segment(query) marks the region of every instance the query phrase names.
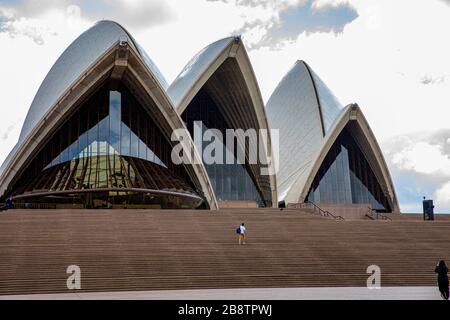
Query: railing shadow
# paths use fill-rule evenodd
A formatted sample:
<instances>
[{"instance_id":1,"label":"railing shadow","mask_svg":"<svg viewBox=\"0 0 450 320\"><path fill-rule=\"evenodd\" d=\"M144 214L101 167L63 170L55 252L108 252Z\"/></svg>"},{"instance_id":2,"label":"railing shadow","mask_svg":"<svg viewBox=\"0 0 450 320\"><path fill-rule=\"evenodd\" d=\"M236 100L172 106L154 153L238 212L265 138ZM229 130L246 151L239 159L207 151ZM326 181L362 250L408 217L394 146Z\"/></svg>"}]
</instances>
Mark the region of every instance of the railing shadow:
<instances>
[{"instance_id":1,"label":"railing shadow","mask_svg":"<svg viewBox=\"0 0 450 320\"><path fill-rule=\"evenodd\" d=\"M342 221L340 220L345 220L342 216L338 215L336 215L328 211L321 208L316 204L312 202L303 202L305 203L301 203L293 204L289 205L290 208L305 209L311 209L317 214L324 217L333 218L331 219Z\"/></svg>"},{"instance_id":2,"label":"railing shadow","mask_svg":"<svg viewBox=\"0 0 450 320\"><path fill-rule=\"evenodd\" d=\"M381 213L370 207L368 207L368 214L367 212L366 216L372 219L373 220L387 220L391 221L392 219L389 217Z\"/></svg>"}]
</instances>

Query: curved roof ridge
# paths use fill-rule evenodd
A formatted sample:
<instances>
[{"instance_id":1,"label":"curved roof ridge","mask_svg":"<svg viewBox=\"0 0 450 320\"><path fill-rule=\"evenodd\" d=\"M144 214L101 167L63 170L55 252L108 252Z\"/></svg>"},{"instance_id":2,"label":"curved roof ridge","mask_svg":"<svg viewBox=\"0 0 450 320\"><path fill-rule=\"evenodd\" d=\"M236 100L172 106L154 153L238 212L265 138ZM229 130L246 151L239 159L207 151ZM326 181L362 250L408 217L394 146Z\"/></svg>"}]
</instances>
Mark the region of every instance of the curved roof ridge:
<instances>
[{"instance_id":1,"label":"curved roof ridge","mask_svg":"<svg viewBox=\"0 0 450 320\"><path fill-rule=\"evenodd\" d=\"M305 60L300 59L295 62L293 66L288 73L293 72L300 66L305 68L309 75L310 80L313 86L316 97L317 102L317 106L320 112L321 124L323 131L324 137L334 121L340 113L344 108L343 104L339 100L334 94L331 90L323 81Z\"/></svg>"},{"instance_id":2,"label":"curved roof ridge","mask_svg":"<svg viewBox=\"0 0 450 320\"><path fill-rule=\"evenodd\" d=\"M323 136L325 136L327 130L324 121L324 114L322 108L319 94L317 85L315 79L314 79L312 70L310 67L306 62L302 60L298 63L305 65L304 66L307 71L313 87L315 96L316 97L317 107L319 112L320 120Z\"/></svg>"},{"instance_id":3,"label":"curved roof ridge","mask_svg":"<svg viewBox=\"0 0 450 320\"><path fill-rule=\"evenodd\" d=\"M119 23L108 20L101 20L85 31L70 44L59 57L53 65L42 82L32 102L22 128L19 139L19 143L22 143L37 123L58 100L75 81L105 52L124 35L128 39L157 79L163 88L167 83L157 67L130 34Z\"/></svg>"},{"instance_id":4,"label":"curved roof ridge","mask_svg":"<svg viewBox=\"0 0 450 320\"><path fill-rule=\"evenodd\" d=\"M59 124L64 119L64 115L70 113L79 100L89 94L89 90L85 91L86 87L95 89L97 84L101 83L108 78L113 79L115 65L114 61L121 59L118 52L124 48L120 43L115 41L116 32L109 38L114 39L113 45L95 59L94 64L84 71L82 75L69 85L72 94L64 94L58 98L58 104L53 104L45 110L45 117L38 118L32 129L32 138L27 137L21 144L17 144L1 169L0 182L0 197L4 195L14 178L22 172L27 163L33 159L35 151L39 149L46 138ZM156 107L156 114L160 122L164 122L160 129L164 131L170 142L170 135L175 130L184 126L181 118L177 113L165 91L159 84L153 73L144 62L136 48L130 43L126 57L129 67L129 72L123 75L123 79L131 85L135 84L154 102L149 104ZM194 162L186 166L188 175L197 188L201 191L210 208L217 209L217 203L212 186L204 166L198 159L198 152L194 152ZM195 150L195 145L192 139L181 139L181 144L184 150ZM71 57L81 59L83 56ZM131 77L137 77L134 81ZM145 84L154 84L149 86Z\"/></svg>"},{"instance_id":5,"label":"curved roof ridge","mask_svg":"<svg viewBox=\"0 0 450 320\"><path fill-rule=\"evenodd\" d=\"M329 151L335 142L337 138L350 122L353 121L360 127L368 144L369 150L374 156L372 160L366 159L373 165L374 159L379 167L382 180L378 182L386 186L389 194L386 195L391 203L393 212L399 212L399 205L395 190L390 173L380 147L373 133L371 128L360 107L356 104L348 104L342 111L331 126L329 131L322 144L319 151L314 158L313 162L306 175L304 175L302 181L297 181L296 188L290 191L298 194L298 199L295 201L303 202L307 196L309 190L318 171Z\"/></svg>"},{"instance_id":6,"label":"curved roof ridge","mask_svg":"<svg viewBox=\"0 0 450 320\"><path fill-rule=\"evenodd\" d=\"M176 109L178 109L185 98L198 81L211 66L218 57L239 37L234 36L220 39L208 45L194 55L185 66L169 87L167 91L168 94L172 100Z\"/></svg>"},{"instance_id":7,"label":"curved roof ridge","mask_svg":"<svg viewBox=\"0 0 450 320\"><path fill-rule=\"evenodd\" d=\"M280 143L279 171L277 176L279 200L284 200L288 203L304 202L315 175L331 145L330 145L350 120L357 120L362 127L367 139L370 143L369 151L375 154L377 165L382 173L384 183L388 186L390 198L393 203L393 210L398 211L394 187L387 167L377 142L368 124L359 108L353 105L343 106L324 83L309 67L305 61L297 60L294 65L282 79L271 96L266 106L270 124L272 129L279 129L281 145Z\"/></svg>"},{"instance_id":8,"label":"curved roof ridge","mask_svg":"<svg viewBox=\"0 0 450 320\"><path fill-rule=\"evenodd\" d=\"M128 30L119 23L113 20L104 19L99 21L94 25L101 23L111 23L116 25L122 29L126 34L131 41L132 44L136 50L140 55L143 59L146 64L155 76L163 88L166 92L169 86L169 85L166 79L158 67L153 61L143 47L139 44Z\"/></svg>"},{"instance_id":9,"label":"curved roof ridge","mask_svg":"<svg viewBox=\"0 0 450 320\"><path fill-rule=\"evenodd\" d=\"M315 89L316 96L318 101L318 105L321 115L323 130L325 136L328 131L333 123L339 115L344 108L343 104L339 100L330 89L311 67L307 62L301 60L307 69L309 73Z\"/></svg>"},{"instance_id":10,"label":"curved roof ridge","mask_svg":"<svg viewBox=\"0 0 450 320\"><path fill-rule=\"evenodd\" d=\"M310 66L311 75L317 89L317 92L319 99L324 122L325 132L329 130L332 124L339 115L340 111L344 109L344 106L339 100L333 92L325 83L315 72Z\"/></svg>"},{"instance_id":11,"label":"curved roof ridge","mask_svg":"<svg viewBox=\"0 0 450 320\"><path fill-rule=\"evenodd\" d=\"M240 36L232 36L217 41L204 48L191 59L169 88L168 93L171 98L173 103L181 115L195 96L209 80L214 81L217 70L227 62L229 58L234 60L245 84L245 94L247 94L252 108L251 114L254 115L254 124L260 129L269 129L268 121L264 104L256 77L252 66L244 45ZM270 177L271 195L272 203L276 205L277 194L276 189L275 164L270 160L268 171ZM266 157L272 154L272 138L269 137ZM237 120L235 113L229 113L228 117L232 114L235 123L245 119ZM248 123L245 124L241 123L239 128L249 127ZM244 107L241 105L235 107Z\"/></svg>"},{"instance_id":12,"label":"curved roof ridge","mask_svg":"<svg viewBox=\"0 0 450 320\"><path fill-rule=\"evenodd\" d=\"M43 140L50 130L55 127L66 112L70 112L70 105L79 98L78 94L86 88L96 84L104 78L102 71L113 67L111 64L119 47L119 41L126 37L132 57L129 61L141 70L137 73L132 70L131 74L146 77L143 83L154 84L149 87L144 85L144 90L156 92L154 98L156 104L172 130L185 126L164 89L160 84L154 72L142 56L131 37L117 23L106 21L101 21L80 35L61 55L52 67L40 87L34 99L29 111L19 140L3 164L0 169L0 197L5 192L10 182L32 156L34 151ZM196 180L211 208L217 209L217 202L213 190L204 166L195 161L190 171ZM183 147L195 147L193 141L183 141ZM73 88L76 93L70 94ZM195 157L199 157L196 152ZM33 137L29 138L32 133Z\"/></svg>"},{"instance_id":13,"label":"curved roof ridge","mask_svg":"<svg viewBox=\"0 0 450 320\"><path fill-rule=\"evenodd\" d=\"M266 111L271 129L279 130L279 140L284 142L279 144L279 168L277 176L278 199L283 201L293 186L300 178L311 164L313 156L318 149L324 138L320 111L312 77L308 70L304 61L298 60L283 77L270 97L266 105Z\"/></svg>"}]
</instances>

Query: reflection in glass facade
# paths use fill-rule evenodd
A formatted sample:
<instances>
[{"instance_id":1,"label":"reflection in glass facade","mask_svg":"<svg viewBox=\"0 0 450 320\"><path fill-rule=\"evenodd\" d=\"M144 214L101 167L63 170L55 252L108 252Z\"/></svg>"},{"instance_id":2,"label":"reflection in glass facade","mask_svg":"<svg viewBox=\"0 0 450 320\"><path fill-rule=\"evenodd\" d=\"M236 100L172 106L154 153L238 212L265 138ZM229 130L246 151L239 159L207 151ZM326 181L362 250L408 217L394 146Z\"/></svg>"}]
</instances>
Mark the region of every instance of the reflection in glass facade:
<instances>
[{"instance_id":1,"label":"reflection in glass facade","mask_svg":"<svg viewBox=\"0 0 450 320\"><path fill-rule=\"evenodd\" d=\"M337 139L333 146L326 157L315 178L308 196L306 200L311 202L318 203L357 204L370 204L372 208L381 211L391 212L391 208L385 195L377 179L363 153L356 142L348 131L344 129Z\"/></svg>"},{"instance_id":2,"label":"reflection in glass facade","mask_svg":"<svg viewBox=\"0 0 450 320\"><path fill-rule=\"evenodd\" d=\"M223 164L208 164L204 161L210 180L215 192L218 201L256 201L260 206L264 206L261 196L256 186L245 165L238 164L235 157L235 164L226 164L226 154L229 152L223 144L224 151L223 152ZM182 118L192 136L194 131L194 121L202 121L203 125L203 130L212 129L216 129L220 131L225 138L227 129L233 129L227 123L220 110L204 89L199 92L182 114ZM210 142L203 142L203 149L210 144ZM235 150L232 154L236 155Z\"/></svg>"},{"instance_id":3,"label":"reflection in glass facade","mask_svg":"<svg viewBox=\"0 0 450 320\"><path fill-rule=\"evenodd\" d=\"M57 198L59 203L86 204L87 207L103 207L133 205L159 205L163 207L185 207L192 208L200 205L202 200L188 184L175 176L166 168L155 163L137 158L117 155L107 155L103 156L85 157L56 165L44 170L39 176L32 180L25 186L21 196L17 197L16 201L22 198L27 198L42 194L36 202L54 203ZM142 191L140 196L135 192L139 190L147 190L148 194ZM132 202L126 195L133 195ZM161 199L166 194L167 199ZM170 199L174 194L178 195ZM163 200L163 204L159 202Z\"/></svg>"},{"instance_id":4,"label":"reflection in glass facade","mask_svg":"<svg viewBox=\"0 0 450 320\"><path fill-rule=\"evenodd\" d=\"M148 146L146 142L142 140L147 138L146 132L147 126L143 122L144 128L140 127L140 119L138 116L138 110L134 109L135 104L128 100L122 109L122 96L120 92L116 91L109 91L99 95L98 100L94 103L100 108L92 108L86 107L78 113L78 118L80 122L68 124L62 129L76 140L71 139L70 145L66 147L68 141L60 141L59 146L60 151L45 168L49 168L58 164L81 158L110 155L119 155L135 157L150 161L165 167L165 165ZM109 92L109 98L105 95ZM79 131L82 135L77 135ZM132 125L134 130L131 129Z\"/></svg>"},{"instance_id":5,"label":"reflection in glass facade","mask_svg":"<svg viewBox=\"0 0 450 320\"><path fill-rule=\"evenodd\" d=\"M54 202L57 193L59 203L64 196L75 203L86 201L83 205L92 207L92 196L83 200L74 194L89 192L97 194L101 189L103 201L108 205L117 204L117 190L136 193L138 189L154 200L166 203L161 207L197 207L202 201L190 183L190 179L182 166L175 165L170 159L172 148L160 131L157 125L125 87L110 91L106 86L89 98L56 132L13 186L13 196L19 199L31 198L38 193L47 201ZM178 198L176 202L159 199L163 194ZM122 192L119 204L130 203ZM138 204L149 204L147 200L133 198Z\"/></svg>"}]
</instances>

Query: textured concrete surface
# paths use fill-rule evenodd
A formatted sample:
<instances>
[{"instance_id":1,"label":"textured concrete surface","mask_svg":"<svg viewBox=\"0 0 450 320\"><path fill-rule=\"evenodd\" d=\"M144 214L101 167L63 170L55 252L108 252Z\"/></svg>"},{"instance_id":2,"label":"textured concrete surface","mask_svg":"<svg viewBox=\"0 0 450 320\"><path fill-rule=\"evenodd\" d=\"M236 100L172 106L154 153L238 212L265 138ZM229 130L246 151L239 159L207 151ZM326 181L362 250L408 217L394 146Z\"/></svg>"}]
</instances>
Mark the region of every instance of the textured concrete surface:
<instances>
[{"instance_id":1,"label":"textured concrete surface","mask_svg":"<svg viewBox=\"0 0 450 320\"><path fill-rule=\"evenodd\" d=\"M237 210L222 210L214 213L182 210L67 210L9 211L0 215L0 295L47 294L67 293L68 266L77 265L81 272L82 293L96 292L186 290L281 288L364 287L369 277L367 267L375 265L380 267L382 287L432 287L436 285L435 264L442 259L450 262L450 243L448 239L450 221L437 221L430 223L419 221L336 221L313 215L303 210L241 209ZM247 246L238 246L235 228L243 221L248 228Z\"/></svg>"},{"instance_id":2,"label":"textured concrete surface","mask_svg":"<svg viewBox=\"0 0 450 320\"><path fill-rule=\"evenodd\" d=\"M386 287L378 290L361 287L342 287L326 288L279 288L237 289L197 290L148 291L124 292L77 293L32 295L0 296L0 300L50 300L54 299L65 300L441 300L439 292L436 287Z\"/></svg>"}]
</instances>

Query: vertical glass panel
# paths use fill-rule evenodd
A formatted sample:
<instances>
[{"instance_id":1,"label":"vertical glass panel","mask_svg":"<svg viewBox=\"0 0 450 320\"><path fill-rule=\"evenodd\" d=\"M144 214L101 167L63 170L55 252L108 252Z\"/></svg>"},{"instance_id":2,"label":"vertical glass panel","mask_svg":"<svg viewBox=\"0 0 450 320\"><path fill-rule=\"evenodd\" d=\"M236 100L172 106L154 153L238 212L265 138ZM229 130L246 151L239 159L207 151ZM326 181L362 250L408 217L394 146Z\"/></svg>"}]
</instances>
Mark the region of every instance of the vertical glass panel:
<instances>
[{"instance_id":1,"label":"vertical glass panel","mask_svg":"<svg viewBox=\"0 0 450 320\"><path fill-rule=\"evenodd\" d=\"M60 137L60 149L63 150L60 155L60 160L61 162L65 162L69 161L69 151L66 147L68 143L68 138L69 130L66 126L62 131L63 131L61 136Z\"/></svg>"},{"instance_id":2,"label":"vertical glass panel","mask_svg":"<svg viewBox=\"0 0 450 320\"><path fill-rule=\"evenodd\" d=\"M89 157L93 157L98 156L98 127L96 124L94 127L89 130L88 135L89 140L88 151L88 155Z\"/></svg>"},{"instance_id":3,"label":"vertical glass panel","mask_svg":"<svg viewBox=\"0 0 450 320\"><path fill-rule=\"evenodd\" d=\"M130 150L131 135L131 131L128 126L124 123L122 123L121 128L122 126L121 131L122 135L121 136L121 155L123 155L127 156L131 155Z\"/></svg>"},{"instance_id":4,"label":"vertical glass panel","mask_svg":"<svg viewBox=\"0 0 450 320\"><path fill-rule=\"evenodd\" d=\"M109 116L105 116L107 117L102 118L98 124L98 141L109 143Z\"/></svg>"},{"instance_id":5,"label":"vertical glass panel","mask_svg":"<svg viewBox=\"0 0 450 320\"><path fill-rule=\"evenodd\" d=\"M226 149L223 145L224 150L223 155L223 164L205 164L206 169L215 192L218 201L236 201L236 200L261 202L260 193L252 179L246 166L237 163L234 152ZM193 100L181 116L192 136L194 131L193 126L194 121L202 121L204 131L209 128L219 130L225 138L226 130L231 128L227 123L217 106L205 90L202 89ZM234 164L226 164L226 154L230 152L234 159ZM203 150L209 143L203 143Z\"/></svg>"},{"instance_id":6,"label":"vertical glass panel","mask_svg":"<svg viewBox=\"0 0 450 320\"><path fill-rule=\"evenodd\" d=\"M245 186L245 174L243 174L242 169L241 171L237 176L237 183L238 185L236 189L235 189L238 195L238 200L243 200L248 199L250 195L248 194L246 189Z\"/></svg>"},{"instance_id":7,"label":"vertical glass panel","mask_svg":"<svg viewBox=\"0 0 450 320\"><path fill-rule=\"evenodd\" d=\"M335 143L330 150L316 176L308 196L306 200L318 203L344 203L367 204L371 205L373 209L384 211L390 211L388 204L387 198L382 192L378 192L381 188L369 164L360 148L349 132L345 129L337 139Z\"/></svg>"},{"instance_id":8,"label":"vertical glass panel","mask_svg":"<svg viewBox=\"0 0 450 320\"><path fill-rule=\"evenodd\" d=\"M146 157L147 160L153 162L160 164L160 163L156 161L156 157L152 150L149 148L147 148Z\"/></svg>"},{"instance_id":9,"label":"vertical glass panel","mask_svg":"<svg viewBox=\"0 0 450 320\"><path fill-rule=\"evenodd\" d=\"M70 126L70 143L72 143L70 147L69 148L69 159L72 160L78 158L79 152L78 145L78 141L77 139L79 135L78 125L79 121L77 122L72 122ZM79 117L77 117L78 119L79 120Z\"/></svg>"},{"instance_id":10,"label":"vertical glass panel","mask_svg":"<svg viewBox=\"0 0 450 320\"><path fill-rule=\"evenodd\" d=\"M151 161L165 167L165 165L152 149L154 146L160 152L168 152L171 148L164 148L158 144L163 143L160 132L155 129L154 123L144 112L140 112L136 101L128 94L123 95L120 91L101 91L83 106L61 129L61 133L53 139L50 149L41 160L46 164L46 168L78 158L101 156L111 154L131 156Z\"/></svg>"},{"instance_id":11,"label":"vertical glass panel","mask_svg":"<svg viewBox=\"0 0 450 320\"><path fill-rule=\"evenodd\" d=\"M343 190L344 194L344 199L343 203L350 203L352 202L352 198L351 181L349 169L349 156L348 149L344 146L342 146L341 161L340 171L341 173L340 178L344 182L344 186Z\"/></svg>"},{"instance_id":12,"label":"vertical glass panel","mask_svg":"<svg viewBox=\"0 0 450 320\"><path fill-rule=\"evenodd\" d=\"M117 91L110 91L109 102L110 131L110 141L111 149L113 150L112 154L120 154L120 146L121 124L121 93Z\"/></svg>"},{"instance_id":13,"label":"vertical glass panel","mask_svg":"<svg viewBox=\"0 0 450 320\"><path fill-rule=\"evenodd\" d=\"M224 171L225 169L224 188L224 198L228 200L233 200L231 192L231 177L233 172L232 171L232 166L230 165L225 164Z\"/></svg>"},{"instance_id":14,"label":"vertical glass panel","mask_svg":"<svg viewBox=\"0 0 450 320\"><path fill-rule=\"evenodd\" d=\"M145 143L141 140L139 140L139 154L138 158L145 159L147 158L147 149L148 149Z\"/></svg>"},{"instance_id":15,"label":"vertical glass panel","mask_svg":"<svg viewBox=\"0 0 450 320\"><path fill-rule=\"evenodd\" d=\"M130 146L131 150L130 151L130 155L133 157L139 157L139 139L137 135L133 132L131 132L131 139Z\"/></svg>"},{"instance_id":16,"label":"vertical glass panel","mask_svg":"<svg viewBox=\"0 0 450 320\"><path fill-rule=\"evenodd\" d=\"M99 135L98 148L99 148L98 155L106 155L109 150L109 117L107 117L102 120L99 123L98 127L99 131Z\"/></svg>"},{"instance_id":17,"label":"vertical glass panel","mask_svg":"<svg viewBox=\"0 0 450 320\"><path fill-rule=\"evenodd\" d=\"M97 188L108 188L108 158L105 156L101 157L99 157L98 162L98 177Z\"/></svg>"}]
</instances>

